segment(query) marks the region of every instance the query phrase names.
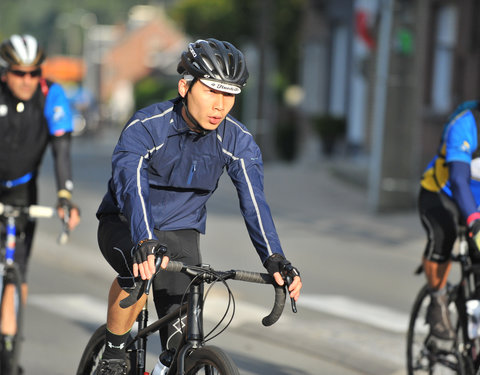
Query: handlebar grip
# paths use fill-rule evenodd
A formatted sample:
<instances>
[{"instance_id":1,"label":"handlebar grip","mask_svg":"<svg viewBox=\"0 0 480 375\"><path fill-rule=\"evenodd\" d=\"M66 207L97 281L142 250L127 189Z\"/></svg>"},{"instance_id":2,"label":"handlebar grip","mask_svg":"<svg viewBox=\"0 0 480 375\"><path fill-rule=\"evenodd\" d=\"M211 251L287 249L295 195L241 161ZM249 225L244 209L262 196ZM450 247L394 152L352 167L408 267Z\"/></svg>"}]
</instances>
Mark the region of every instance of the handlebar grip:
<instances>
[{"instance_id":1,"label":"handlebar grip","mask_svg":"<svg viewBox=\"0 0 480 375\"><path fill-rule=\"evenodd\" d=\"M262 324L267 327L272 325L277 322L282 314L285 305L286 295L286 291L284 286L274 285L275 291L275 301L271 313L262 319Z\"/></svg>"},{"instance_id":2,"label":"handlebar grip","mask_svg":"<svg viewBox=\"0 0 480 375\"><path fill-rule=\"evenodd\" d=\"M166 269L162 270L163 271L179 272L185 267L184 263L176 261L169 261L168 265L167 265Z\"/></svg>"},{"instance_id":3,"label":"handlebar grip","mask_svg":"<svg viewBox=\"0 0 480 375\"><path fill-rule=\"evenodd\" d=\"M35 205L30 205L28 211L28 215L33 218L49 218L54 216L55 212L55 210L51 207Z\"/></svg>"},{"instance_id":4,"label":"handlebar grip","mask_svg":"<svg viewBox=\"0 0 480 375\"><path fill-rule=\"evenodd\" d=\"M275 282L273 277L269 274L252 272L244 271L237 271L233 279L238 280L257 283L264 284L273 284L275 291L275 299L274 304L272 310L269 315L268 315L262 319L262 324L265 326L270 326L277 322L283 312L285 304L286 296L286 291L284 286L280 286Z\"/></svg>"},{"instance_id":5,"label":"handlebar grip","mask_svg":"<svg viewBox=\"0 0 480 375\"><path fill-rule=\"evenodd\" d=\"M240 270L236 270L233 279L236 280L250 282L262 284L274 284L275 282L273 278L270 274L254 272L244 271Z\"/></svg>"}]
</instances>

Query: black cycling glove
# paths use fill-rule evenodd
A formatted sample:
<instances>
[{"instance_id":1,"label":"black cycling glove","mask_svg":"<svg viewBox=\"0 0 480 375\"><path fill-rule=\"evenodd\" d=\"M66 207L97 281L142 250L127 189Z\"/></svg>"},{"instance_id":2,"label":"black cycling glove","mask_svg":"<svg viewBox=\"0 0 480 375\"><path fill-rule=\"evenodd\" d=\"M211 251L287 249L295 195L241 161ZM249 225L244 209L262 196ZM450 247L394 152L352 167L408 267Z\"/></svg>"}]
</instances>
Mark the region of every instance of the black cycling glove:
<instances>
[{"instance_id":1,"label":"black cycling glove","mask_svg":"<svg viewBox=\"0 0 480 375\"><path fill-rule=\"evenodd\" d=\"M284 276L290 276L292 279L296 276L300 276L300 273L297 268L292 265L283 255L277 253L270 256L264 263L264 265L268 272L272 275L276 272L280 272Z\"/></svg>"},{"instance_id":2,"label":"black cycling glove","mask_svg":"<svg viewBox=\"0 0 480 375\"><path fill-rule=\"evenodd\" d=\"M167 250L166 246L162 245L158 240L152 239L146 239L141 241L137 244L136 249L133 255L133 264L140 264L146 261L149 255L153 255L162 256L167 255Z\"/></svg>"},{"instance_id":3,"label":"black cycling glove","mask_svg":"<svg viewBox=\"0 0 480 375\"><path fill-rule=\"evenodd\" d=\"M64 189L63 189L58 192L57 199L57 206L56 204L57 209L59 208L63 208L67 210L68 212L66 213L70 214L70 211L75 208L78 212L79 217L80 215L80 210L71 200L71 192L68 191Z\"/></svg>"}]
</instances>

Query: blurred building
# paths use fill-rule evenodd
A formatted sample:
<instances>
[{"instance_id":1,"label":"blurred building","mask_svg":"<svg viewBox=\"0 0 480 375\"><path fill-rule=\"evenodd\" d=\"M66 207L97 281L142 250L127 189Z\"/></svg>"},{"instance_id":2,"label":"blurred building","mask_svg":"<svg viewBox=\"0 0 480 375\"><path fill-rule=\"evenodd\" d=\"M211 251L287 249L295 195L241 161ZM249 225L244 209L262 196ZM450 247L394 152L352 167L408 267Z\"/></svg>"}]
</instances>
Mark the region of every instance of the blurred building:
<instances>
[{"instance_id":1,"label":"blurred building","mask_svg":"<svg viewBox=\"0 0 480 375\"><path fill-rule=\"evenodd\" d=\"M153 70L160 71L164 74L175 74L179 56L187 43L185 35L167 17L161 7L143 6L136 6L131 9L128 20L124 26L96 25L89 29L85 43L85 57L88 73L85 84L95 94L102 106L102 117L107 118L116 123L123 123L134 111L133 87L136 82L152 74Z\"/></svg>"},{"instance_id":2,"label":"blurred building","mask_svg":"<svg viewBox=\"0 0 480 375\"><path fill-rule=\"evenodd\" d=\"M375 212L414 206L420 174L429 159L435 154L445 121L453 108L463 100L479 99L480 94L480 29L476 24L480 11L480 1L473 0L309 0L305 11L303 53L304 68L301 74L305 98L301 108L308 116L329 115L346 118L347 124L345 153L350 167L346 173L356 174L368 188L370 206Z\"/></svg>"},{"instance_id":3,"label":"blurred building","mask_svg":"<svg viewBox=\"0 0 480 375\"><path fill-rule=\"evenodd\" d=\"M85 66L84 61L80 58L68 56L62 56L48 56L45 62L42 66L42 72L44 77L56 82L79 82L83 80L85 75Z\"/></svg>"}]
</instances>

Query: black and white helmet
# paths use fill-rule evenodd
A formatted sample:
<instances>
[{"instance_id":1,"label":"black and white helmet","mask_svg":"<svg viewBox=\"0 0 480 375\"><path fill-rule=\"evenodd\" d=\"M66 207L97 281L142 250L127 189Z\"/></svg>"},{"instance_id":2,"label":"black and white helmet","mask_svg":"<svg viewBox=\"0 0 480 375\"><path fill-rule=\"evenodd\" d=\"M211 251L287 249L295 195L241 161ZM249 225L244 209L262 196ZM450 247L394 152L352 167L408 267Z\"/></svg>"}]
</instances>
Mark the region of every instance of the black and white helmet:
<instances>
[{"instance_id":1,"label":"black and white helmet","mask_svg":"<svg viewBox=\"0 0 480 375\"><path fill-rule=\"evenodd\" d=\"M206 85L214 89L232 94L237 94L241 92L241 88L245 85L249 75L243 53L230 43L225 41L221 41L211 38L204 40L198 40L188 45L188 51L183 52L177 68L178 73L185 76L190 76L199 80Z\"/></svg>"},{"instance_id":2,"label":"black and white helmet","mask_svg":"<svg viewBox=\"0 0 480 375\"><path fill-rule=\"evenodd\" d=\"M39 45L36 39L30 35L21 35L15 34L1 43L0 48L0 65L3 69L13 65L30 66L38 66L45 60L45 54L43 50Z\"/></svg>"}]
</instances>

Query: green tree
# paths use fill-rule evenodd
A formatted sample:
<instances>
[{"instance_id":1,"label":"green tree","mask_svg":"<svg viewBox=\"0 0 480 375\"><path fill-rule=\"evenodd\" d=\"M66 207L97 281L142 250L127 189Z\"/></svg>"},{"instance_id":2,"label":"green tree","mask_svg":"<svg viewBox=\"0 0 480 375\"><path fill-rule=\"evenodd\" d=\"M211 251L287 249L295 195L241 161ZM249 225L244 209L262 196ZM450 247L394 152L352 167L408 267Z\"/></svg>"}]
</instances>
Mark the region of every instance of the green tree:
<instances>
[{"instance_id":1,"label":"green tree","mask_svg":"<svg viewBox=\"0 0 480 375\"><path fill-rule=\"evenodd\" d=\"M104 0L100 1L96 0L83 0L80 2L76 0L64 0L60 1L56 0L5 0L0 2L0 37L2 40L12 34L17 33L23 34L28 33L36 36L43 44L48 45L64 35L65 29L58 29L59 20L64 16L69 16L78 23L79 19L75 19L81 12L94 14L98 24L114 24L124 22L131 7L140 3L145 3L144 1L132 0ZM74 22L70 25L65 25L66 28L71 27L77 27Z\"/></svg>"},{"instance_id":2,"label":"green tree","mask_svg":"<svg viewBox=\"0 0 480 375\"><path fill-rule=\"evenodd\" d=\"M256 43L261 23L265 21L262 11L263 1L253 0L178 0L169 10L170 16L180 25L184 28L185 32L195 38L204 37L202 38L213 37L223 40L227 40L240 46L248 42ZM298 69L298 49L300 38L300 29L301 15L305 0L270 0L269 18L272 24L266 26L270 32L269 39L278 60L278 69L281 76L279 80L284 85L296 82Z\"/></svg>"}]
</instances>

